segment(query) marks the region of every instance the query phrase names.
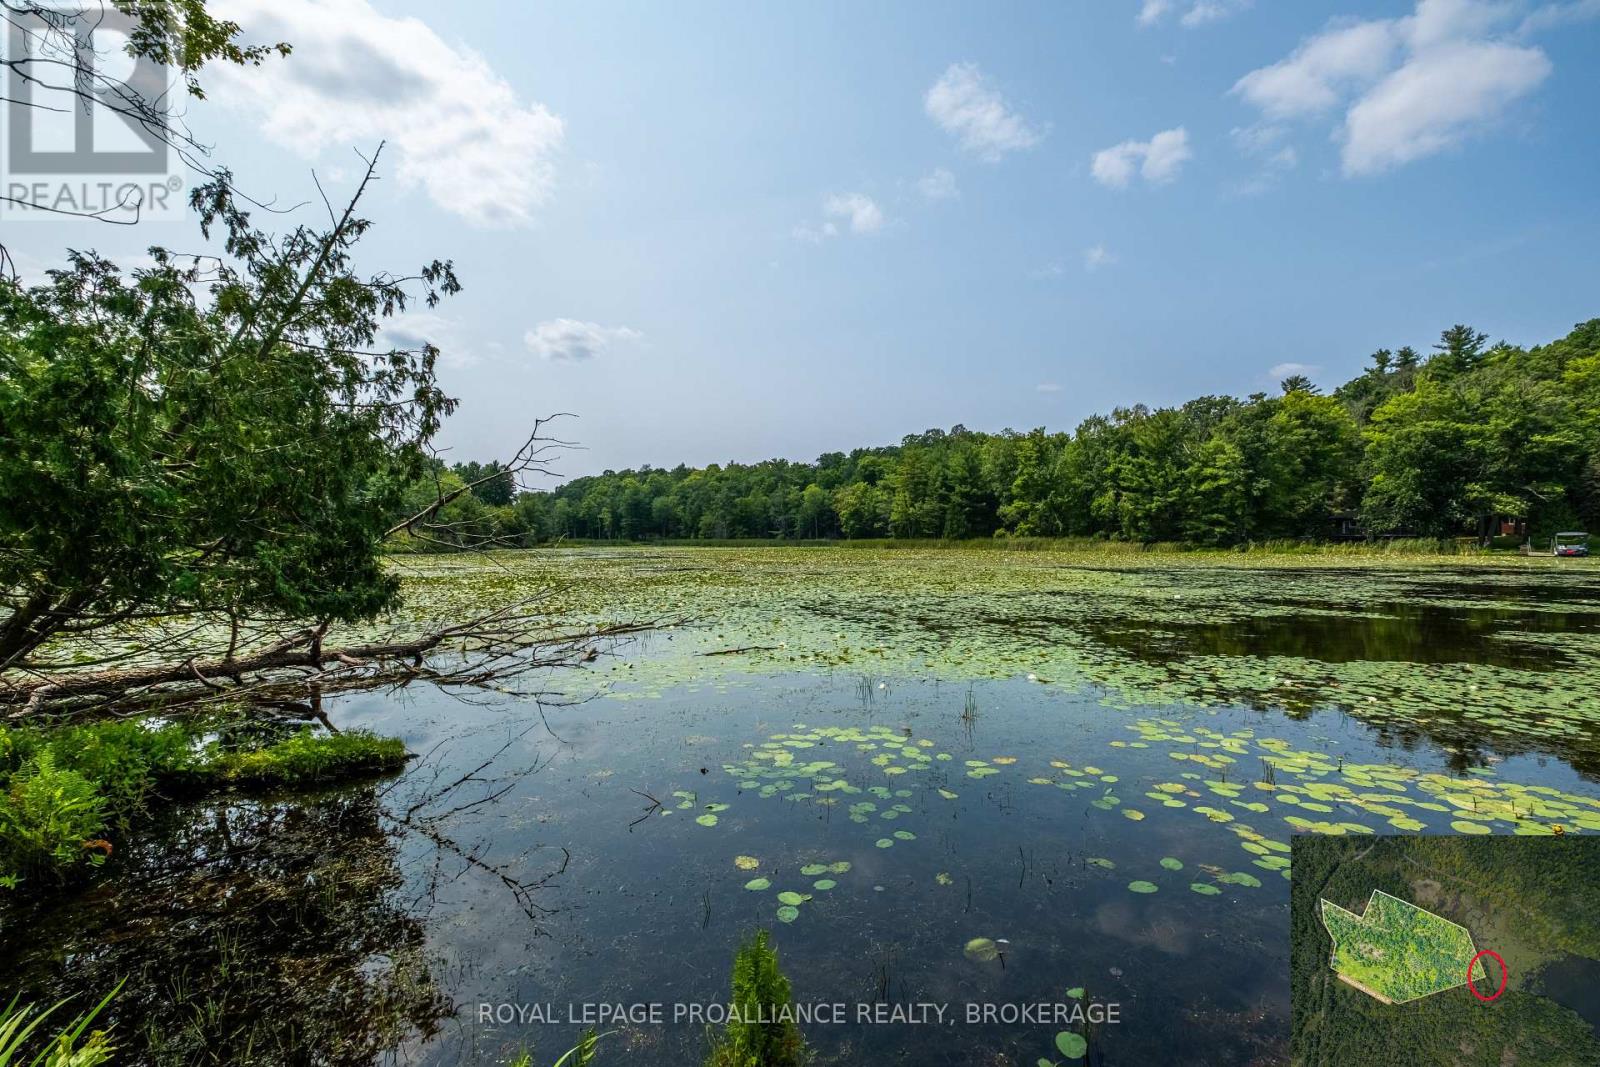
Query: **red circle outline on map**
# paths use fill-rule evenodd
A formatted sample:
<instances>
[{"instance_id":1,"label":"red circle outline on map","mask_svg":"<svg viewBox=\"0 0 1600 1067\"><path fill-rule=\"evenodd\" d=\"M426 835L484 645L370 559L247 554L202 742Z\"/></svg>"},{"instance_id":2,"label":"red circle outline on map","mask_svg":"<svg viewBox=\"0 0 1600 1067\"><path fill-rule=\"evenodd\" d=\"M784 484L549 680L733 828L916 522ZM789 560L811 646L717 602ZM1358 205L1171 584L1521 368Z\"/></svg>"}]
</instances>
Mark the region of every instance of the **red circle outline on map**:
<instances>
[{"instance_id":1,"label":"red circle outline on map","mask_svg":"<svg viewBox=\"0 0 1600 1067\"><path fill-rule=\"evenodd\" d=\"M1476 998L1485 1003L1492 1002L1504 993L1508 979L1508 970L1504 961L1499 954L1491 950L1482 950L1472 957L1467 969L1467 986ZM1485 996L1478 991L1473 984L1471 975L1474 964L1484 956L1492 956L1502 969L1502 976L1499 986L1493 994Z\"/></svg>"}]
</instances>

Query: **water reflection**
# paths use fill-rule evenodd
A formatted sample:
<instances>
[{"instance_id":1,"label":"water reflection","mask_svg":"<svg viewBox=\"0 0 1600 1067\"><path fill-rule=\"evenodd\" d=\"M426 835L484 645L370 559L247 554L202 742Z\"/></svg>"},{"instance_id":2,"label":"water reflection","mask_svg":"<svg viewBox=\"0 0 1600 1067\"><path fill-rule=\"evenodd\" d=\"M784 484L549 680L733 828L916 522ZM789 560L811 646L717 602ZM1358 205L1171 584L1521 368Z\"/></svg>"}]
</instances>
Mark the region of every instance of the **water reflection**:
<instances>
[{"instance_id":1,"label":"water reflection","mask_svg":"<svg viewBox=\"0 0 1600 1067\"><path fill-rule=\"evenodd\" d=\"M278 801L225 801L176 810L125 849L95 889L0 914L7 969L19 979L23 998L47 1004L69 995L91 1003L126 977L126 985L108 1011L118 1049L117 1064L368 1064L385 1052L432 1037L452 1008L430 966L423 926L395 896L403 884L393 834L383 828L377 786L368 785L340 792Z\"/></svg>"}]
</instances>

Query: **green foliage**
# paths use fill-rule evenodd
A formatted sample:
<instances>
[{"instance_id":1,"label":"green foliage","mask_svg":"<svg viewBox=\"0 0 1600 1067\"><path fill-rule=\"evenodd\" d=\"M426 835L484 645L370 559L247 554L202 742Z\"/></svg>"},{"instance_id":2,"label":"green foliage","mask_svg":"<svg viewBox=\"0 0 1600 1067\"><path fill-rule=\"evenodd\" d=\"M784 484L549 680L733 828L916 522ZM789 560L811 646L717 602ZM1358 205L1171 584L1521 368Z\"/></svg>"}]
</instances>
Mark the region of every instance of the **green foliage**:
<instances>
[{"instance_id":1,"label":"green foliage","mask_svg":"<svg viewBox=\"0 0 1600 1067\"><path fill-rule=\"evenodd\" d=\"M1593 320L1558 342L1528 350L1487 345L1485 336L1460 325L1444 332L1433 356L1425 360L1409 347L1375 353L1371 368L1325 397L1303 379L1288 379L1281 396L1202 397L1175 408L1126 407L1085 420L1073 433L977 433L960 426L908 436L895 446L826 454L811 464L774 460L755 464L610 472L516 498L513 518L496 528L505 543L530 544L553 539L924 539L1087 537L1154 543L1242 545L1280 539L1319 539L1365 531L1437 539L1469 534L1490 541L1496 515L1525 517L1534 533L1600 524L1600 320Z\"/></svg>"},{"instance_id":2,"label":"green foliage","mask_svg":"<svg viewBox=\"0 0 1600 1067\"><path fill-rule=\"evenodd\" d=\"M52 752L46 749L30 759L5 784L5 792L0 795L0 871L27 877L53 873L88 856L98 863L104 860L103 852L86 850L84 844L96 838L104 826L104 803L93 783L79 773L57 767Z\"/></svg>"},{"instance_id":3,"label":"green foliage","mask_svg":"<svg viewBox=\"0 0 1600 1067\"><path fill-rule=\"evenodd\" d=\"M217 785L290 786L347 778L397 769L405 763L406 753L403 743L397 739L380 737L360 731L329 735L314 734L310 729L303 729L287 739L262 748L239 752L210 749L197 774L203 781Z\"/></svg>"},{"instance_id":4,"label":"green foliage","mask_svg":"<svg viewBox=\"0 0 1600 1067\"><path fill-rule=\"evenodd\" d=\"M770 944L768 931L763 930L741 945L735 958L732 975L731 1017L725 1031L715 1043L706 1061L706 1067L794 1067L807 1061L806 1046L796 1024L786 1014L791 1004L791 986L780 970L777 952Z\"/></svg>"},{"instance_id":5,"label":"green foliage","mask_svg":"<svg viewBox=\"0 0 1600 1067\"><path fill-rule=\"evenodd\" d=\"M76 252L40 286L0 278L0 499L29 502L0 512L0 670L26 664L63 627L79 634L145 617L196 614L345 621L369 618L395 604L399 580L382 566L379 549L406 486L421 474L428 442L453 404L436 386L434 348L369 355L385 317L404 311L414 282L429 305L458 288L449 264L434 262L412 279L354 274L352 251L369 224L349 212L324 234L303 226L281 237L258 231L235 202L225 172L191 195L204 233L220 229L228 256L201 266L156 247L152 265L126 273L98 255Z\"/></svg>"},{"instance_id":6,"label":"green foliage","mask_svg":"<svg viewBox=\"0 0 1600 1067\"><path fill-rule=\"evenodd\" d=\"M596 1057L599 1039L610 1034L598 1034L591 1028L583 1036L577 1045L567 1051L555 1062L554 1067L591 1067Z\"/></svg>"},{"instance_id":7,"label":"green foliage","mask_svg":"<svg viewBox=\"0 0 1600 1067\"><path fill-rule=\"evenodd\" d=\"M297 786L397 770L408 758L402 742L360 731L329 735L301 727L286 736L236 737L238 730L207 738L199 724L134 720L101 722L57 728L0 728L0 886L9 878L60 877L85 864L99 865L110 851L110 844L98 840L110 825L125 830L144 815L152 798L234 787L276 788Z\"/></svg>"},{"instance_id":8,"label":"green foliage","mask_svg":"<svg viewBox=\"0 0 1600 1067\"><path fill-rule=\"evenodd\" d=\"M120 982L95 1008L73 1020L65 1029L49 1038L31 1059L23 1060L30 1040L47 1019L66 1004L64 1000L41 1012L15 998L0 1012L0 1067L93 1067L110 1062L115 1049L105 1031L97 1030L84 1034L121 988Z\"/></svg>"},{"instance_id":9,"label":"green foliage","mask_svg":"<svg viewBox=\"0 0 1600 1067\"><path fill-rule=\"evenodd\" d=\"M199 758L195 750L196 728L171 722L153 726L145 720L129 720L69 726L53 730L11 730L15 745L49 754L59 767L76 772L95 785L97 793L106 800L107 816L124 826L144 811L146 799L156 787L158 778L175 775L195 766Z\"/></svg>"}]
</instances>

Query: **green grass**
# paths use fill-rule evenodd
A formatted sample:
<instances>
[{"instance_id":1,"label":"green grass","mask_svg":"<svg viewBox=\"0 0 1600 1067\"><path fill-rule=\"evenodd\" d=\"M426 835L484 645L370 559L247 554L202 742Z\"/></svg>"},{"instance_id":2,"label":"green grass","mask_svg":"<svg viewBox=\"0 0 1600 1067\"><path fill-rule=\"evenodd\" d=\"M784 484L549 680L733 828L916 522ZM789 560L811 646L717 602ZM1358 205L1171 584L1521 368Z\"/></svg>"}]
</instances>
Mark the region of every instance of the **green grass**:
<instances>
[{"instance_id":1,"label":"green grass","mask_svg":"<svg viewBox=\"0 0 1600 1067\"><path fill-rule=\"evenodd\" d=\"M46 1021L68 1003L64 1000L41 1012L15 998L0 1012L0 1067L94 1067L111 1062L115 1048L106 1032L101 1030L89 1031L89 1027L121 989L120 983L98 1005L43 1041L35 1043L34 1038ZM32 1058L25 1059L30 1049L34 1052Z\"/></svg>"}]
</instances>

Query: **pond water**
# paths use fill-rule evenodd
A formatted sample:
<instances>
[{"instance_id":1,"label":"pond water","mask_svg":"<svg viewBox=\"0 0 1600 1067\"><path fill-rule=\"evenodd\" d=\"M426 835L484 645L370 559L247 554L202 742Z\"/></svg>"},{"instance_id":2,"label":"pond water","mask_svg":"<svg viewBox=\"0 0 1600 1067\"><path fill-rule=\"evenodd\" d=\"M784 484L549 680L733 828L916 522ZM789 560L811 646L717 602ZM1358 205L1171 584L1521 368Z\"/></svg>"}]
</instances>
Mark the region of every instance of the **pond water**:
<instances>
[{"instance_id":1,"label":"pond water","mask_svg":"<svg viewBox=\"0 0 1600 1067\"><path fill-rule=\"evenodd\" d=\"M1566 954L1541 969L1535 977L1535 984L1541 994L1574 1011L1586 1021L1596 1032L1600 1034L1600 961L1570 954Z\"/></svg>"},{"instance_id":2,"label":"pond water","mask_svg":"<svg viewBox=\"0 0 1600 1067\"><path fill-rule=\"evenodd\" d=\"M847 1021L802 1027L823 1064L1264 1064L1288 1062L1288 840L1293 833L1600 833L1600 791L1587 768L1600 740L1588 669L1600 613L1591 571L1373 572L1357 605L1328 595L1348 573L1187 568L1159 574L1072 568L1050 560L984 561L970 588L943 571L911 584L905 558L593 553L570 558L626 592L588 610L659 617L671 606L719 624L670 630L615 651L582 676L549 680L561 700L471 699L418 690L346 698L331 713L336 724L401 736L418 758L403 776L311 797L228 799L173 812L119 854L112 877L92 891L0 918L5 953L39 996L128 984L115 1007L129 1062L504 1063L525 1047L548 1065L581 1035L568 1006L655 1003L665 1016L606 1038L598 1062L681 1067L703 1055L706 1025L676 1015L727 1000L729 963L742 936L770 927L799 1005L844 1004ZM1115 1008L1114 1023L983 1017L1039 1004ZM1170 637L1149 644L1107 637L1119 618ZM859 1021L875 1005L932 1005L890 1022ZM1088 1042L1082 1060L1064 1060L1055 1037L1070 1030Z\"/></svg>"}]
</instances>

